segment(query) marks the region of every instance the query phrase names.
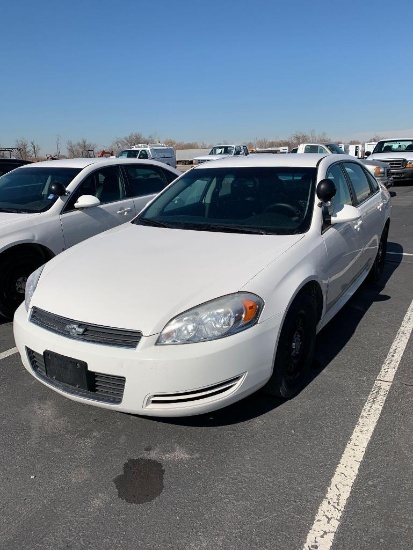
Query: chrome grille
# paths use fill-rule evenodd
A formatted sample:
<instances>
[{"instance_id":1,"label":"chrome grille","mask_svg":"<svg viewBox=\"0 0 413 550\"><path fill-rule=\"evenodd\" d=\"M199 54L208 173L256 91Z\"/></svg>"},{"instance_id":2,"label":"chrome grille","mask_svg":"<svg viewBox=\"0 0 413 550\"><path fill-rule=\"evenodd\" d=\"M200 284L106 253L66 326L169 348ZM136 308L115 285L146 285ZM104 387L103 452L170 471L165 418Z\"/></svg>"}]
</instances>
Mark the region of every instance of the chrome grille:
<instances>
[{"instance_id":1,"label":"chrome grille","mask_svg":"<svg viewBox=\"0 0 413 550\"><path fill-rule=\"evenodd\" d=\"M406 164L406 159L402 158L398 158L396 159L383 159L383 161L389 164L392 170L393 169L400 169L405 168Z\"/></svg>"},{"instance_id":2,"label":"chrome grille","mask_svg":"<svg viewBox=\"0 0 413 550\"><path fill-rule=\"evenodd\" d=\"M34 307L31 314L30 321L35 324L45 329L65 337L86 342L118 347L135 348L142 337L142 333L138 331L102 326L89 323L85 323L56 315Z\"/></svg>"},{"instance_id":3,"label":"chrome grille","mask_svg":"<svg viewBox=\"0 0 413 550\"><path fill-rule=\"evenodd\" d=\"M123 377L88 371L89 390L84 390L58 382L51 378L47 377L44 358L42 354L36 352L26 347L26 351L31 367L39 378L44 380L49 385L71 394L92 399L96 401L114 404L118 404L122 401L125 383L126 379Z\"/></svg>"}]
</instances>

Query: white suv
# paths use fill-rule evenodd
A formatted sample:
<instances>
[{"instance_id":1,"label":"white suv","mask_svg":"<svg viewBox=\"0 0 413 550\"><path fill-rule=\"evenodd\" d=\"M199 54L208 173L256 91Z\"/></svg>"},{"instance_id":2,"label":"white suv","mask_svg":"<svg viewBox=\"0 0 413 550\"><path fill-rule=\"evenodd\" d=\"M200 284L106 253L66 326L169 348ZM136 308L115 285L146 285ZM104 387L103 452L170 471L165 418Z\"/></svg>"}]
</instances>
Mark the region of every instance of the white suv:
<instances>
[{"instance_id":1,"label":"white suv","mask_svg":"<svg viewBox=\"0 0 413 550\"><path fill-rule=\"evenodd\" d=\"M101 159L81 158L33 163L13 170L0 178L0 314L10 319L18 305L23 301L26 281L30 273L57 254L85 239L132 219L155 195L182 173L160 162L131 159Z\"/></svg>"}]
</instances>

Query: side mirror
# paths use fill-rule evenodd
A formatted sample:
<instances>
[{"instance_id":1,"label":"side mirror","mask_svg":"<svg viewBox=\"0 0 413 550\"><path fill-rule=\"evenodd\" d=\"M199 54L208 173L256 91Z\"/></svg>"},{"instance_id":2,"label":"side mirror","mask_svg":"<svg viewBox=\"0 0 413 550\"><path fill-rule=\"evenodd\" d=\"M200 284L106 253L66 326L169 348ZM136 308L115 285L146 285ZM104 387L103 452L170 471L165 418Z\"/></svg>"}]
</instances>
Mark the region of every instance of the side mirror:
<instances>
[{"instance_id":1,"label":"side mirror","mask_svg":"<svg viewBox=\"0 0 413 550\"><path fill-rule=\"evenodd\" d=\"M334 182L330 179L322 179L317 185L316 192L319 199L324 203L330 202L333 197L335 196L336 192L336 187Z\"/></svg>"},{"instance_id":2,"label":"side mirror","mask_svg":"<svg viewBox=\"0 0 413 550\"><path fill-rule=\"evenodd\" d=\"M97 206L101 204L99 199L95 196L91 195L83 195L78 198L78 199L74 206L77 209L87 208Z\"/></svg>"},{"instance_id":3,"label":"side mirror","mask_svg":"<svg viewBox=\"0 0 413 550\"><path fill-rule=\"evenodd\" d=\"M66 193L66 189L64 185L60 182L57 181L50 184L49 189L49 194L57 195L58 196L64 196Z\"/></svg>"},{"instance_id":4,"label":"side mirror","mask_svg":"<svg viewBox=\"0 0 413 550\"><path fill-rule=\"evenodd\" d=\"M331 223L332 225L340 223L356 221L361 218L361 213L359 209L353 206L346 204L342 204L340 210L335 212L331 217Z\"/></svg>"},{"instance_id":5,"label":"side mirror","mask_svg":"<svg viewBox=\"0 0 413 550\"><path fill-rule=\"evenodd\" d=\"M364 155L365 159L366 158L371 155L371 151L366 151Z\"/></svg>"}]
</instances>

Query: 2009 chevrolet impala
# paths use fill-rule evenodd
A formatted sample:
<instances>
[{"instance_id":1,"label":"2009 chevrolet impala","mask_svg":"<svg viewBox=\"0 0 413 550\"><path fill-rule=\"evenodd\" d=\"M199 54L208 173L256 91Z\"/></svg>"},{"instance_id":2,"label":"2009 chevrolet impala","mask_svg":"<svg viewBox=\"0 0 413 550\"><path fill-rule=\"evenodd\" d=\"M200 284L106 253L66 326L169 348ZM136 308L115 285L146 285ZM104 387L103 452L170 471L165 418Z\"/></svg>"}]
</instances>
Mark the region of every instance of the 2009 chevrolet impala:
<instances>
[{"instance_id":1,"label":"2009 chevrolet impala","mask_svg":"<svg viewBox=\"0 0 413 550\"><path fill-rule=\"evenodd\" d=\"M303 387L313 356L317 332L338 312L367 276L377 281L383 269L391 210L389 194L356 158L345 155L262 155L216 160L186 172L156 197L133 221L89 239L54 258L30 276L26 286L26 299L14 317L14 336L25 368L43 384L74 400L120 411L155 416L180 416L198 414L220 408L240 399L264 386L271 394L289 399Z\"/></svg>"}]
</instances>

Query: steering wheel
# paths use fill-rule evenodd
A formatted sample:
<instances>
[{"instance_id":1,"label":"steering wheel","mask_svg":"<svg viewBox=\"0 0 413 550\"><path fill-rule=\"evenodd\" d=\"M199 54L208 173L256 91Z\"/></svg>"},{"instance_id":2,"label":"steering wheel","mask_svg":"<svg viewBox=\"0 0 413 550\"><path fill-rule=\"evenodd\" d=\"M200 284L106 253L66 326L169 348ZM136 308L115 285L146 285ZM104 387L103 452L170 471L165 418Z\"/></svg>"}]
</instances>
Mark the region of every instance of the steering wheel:
<instances>
[{"instance_id":1,"label":"steering wheel","mask_svg":"<svg viewBox=\"0 0 413 550\"><path fill-rule=\"evenodd\" d=\"M264 213L276 212L277 210L286 212L287 210L287 214L296 216L300 214L300 210L292 205L287 203L274 203L265 208Z\"/></svg>"}]
</instances>

